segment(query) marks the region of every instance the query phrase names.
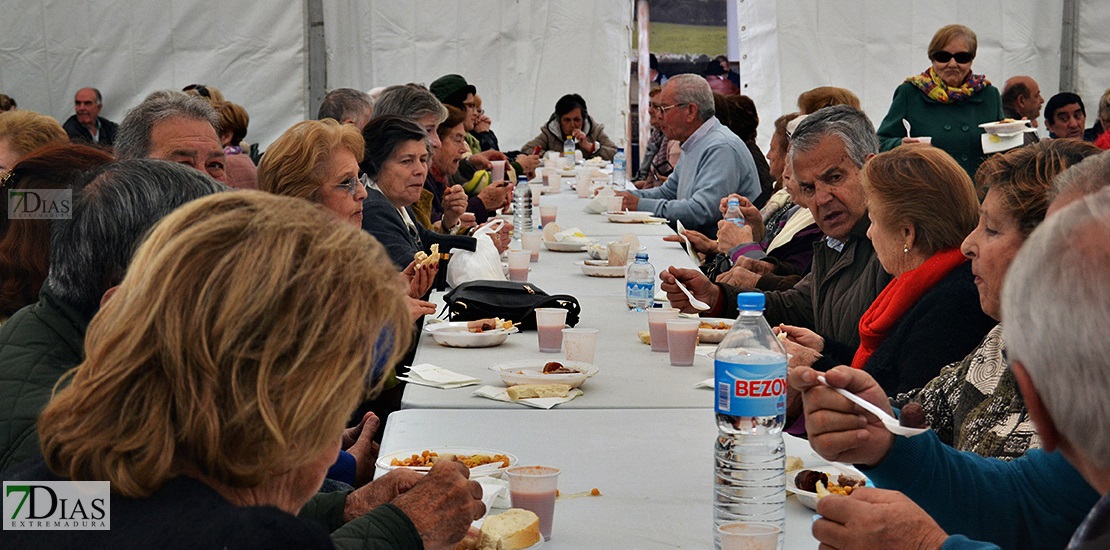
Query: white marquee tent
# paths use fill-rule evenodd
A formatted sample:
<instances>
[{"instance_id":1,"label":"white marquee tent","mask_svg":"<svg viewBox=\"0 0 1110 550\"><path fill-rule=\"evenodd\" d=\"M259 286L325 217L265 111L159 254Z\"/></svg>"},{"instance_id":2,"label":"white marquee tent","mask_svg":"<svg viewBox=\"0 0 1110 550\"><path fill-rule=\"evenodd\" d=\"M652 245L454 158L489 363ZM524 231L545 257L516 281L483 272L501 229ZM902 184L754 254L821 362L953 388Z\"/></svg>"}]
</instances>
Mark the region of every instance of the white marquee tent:
<instances>
[{"instance_id":1,"label":"white marquee tent","mask_svg":"<svg viewBox=\"0 0 1110 550\"><path fill-rule=\"evenodd\" d=\"M459 72L478 87L504 149L520 147L546 121L558 96L574 91L586 97L591 113L617 141L623 139L628 127L628 94L634 0L424 0L392 1L306 0L291 2L188 0L142 3L117 0L4 0L0 34L0 92L16 97L20 107L65 119L73 113L72 96L79 87L96 86L104 93L104 116L117 121L149 92L196 83L215 85L251 113L249 140L265 146L296 121L312 116L324 90L336 87L366 88L404 82L428 83L446 73ZM979 34L979 54L973 67L1000 86L1009 75L1029 74L1039 82L1046 99L1062 86L1077 90L1085 100L1091 125L1101 92L1110 85L1110 38L1101 31L1110 25L1110 4L1104 0L791 0L732 0L734 56L739 63L746 94L754 99L762 116L761 143L766 145L772 119L793 109L797 94L816 85L836 85L853 89L876 124L883 117L896 84L927 67L925 49L934 29L951 22L965 23Z\"/></svg>"}]
</instances>

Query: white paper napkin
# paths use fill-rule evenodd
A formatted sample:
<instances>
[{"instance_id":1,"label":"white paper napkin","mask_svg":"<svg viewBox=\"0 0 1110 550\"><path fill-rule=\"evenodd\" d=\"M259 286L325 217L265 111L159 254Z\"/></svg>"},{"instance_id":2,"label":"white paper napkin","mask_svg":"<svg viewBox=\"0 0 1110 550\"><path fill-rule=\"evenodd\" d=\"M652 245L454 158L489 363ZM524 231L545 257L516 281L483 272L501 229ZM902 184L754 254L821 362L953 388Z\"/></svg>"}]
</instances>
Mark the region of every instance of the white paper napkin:
<instances>
[{"instance_id":1,"label":"white paper napkin","mask_svg":"<svg viewBox=\"0 0 1110 550\"><path fill-rule=\"evenodd\" d=\"M481 485L483 492L482 501L486 505L487 511L491 508L496 507L506 508L510 506L508 487L508 482L499 478L488 476L485 476L473 479Z\"/></svg>"},{"instance_id":2,"label":"white paper napkin","mask_svg":"<svg viewBox=\"0 0 1110 550\"><path fill-rule=\"evenodd\" d=\"M709 378L694 385L694 388L704 388L713 389L715 384L715 378Z\"/></svg>"},{"instance_id":3,"label":"white paper napkin","mask_svg":"<svg viewBox=\"0 0 1110 550\"><path fill-rule=\"evenodd\" d=\"M451 389L479 384L482 380L461 374L430 364L426 363L412 366L407 376L398 376L397 378L411 383L444 389Z\"/></svg>"},{"instance_id":4,"label":"white paper napkin","mask_svg":"<svg viewBox=\"0 0 1110 550\"><path fill-rule=\"evenodd\" d=\"M517 403L536 408L549 409L555 406L569 401L578 396L583 395L582 391L576 388L570 390L567 397L563 398L535 398L521 399L514 401L508 397L507 388L503 387L489 386L482 386L474 391L472 395L510 403Z\"/></svg>"}]
</instances>

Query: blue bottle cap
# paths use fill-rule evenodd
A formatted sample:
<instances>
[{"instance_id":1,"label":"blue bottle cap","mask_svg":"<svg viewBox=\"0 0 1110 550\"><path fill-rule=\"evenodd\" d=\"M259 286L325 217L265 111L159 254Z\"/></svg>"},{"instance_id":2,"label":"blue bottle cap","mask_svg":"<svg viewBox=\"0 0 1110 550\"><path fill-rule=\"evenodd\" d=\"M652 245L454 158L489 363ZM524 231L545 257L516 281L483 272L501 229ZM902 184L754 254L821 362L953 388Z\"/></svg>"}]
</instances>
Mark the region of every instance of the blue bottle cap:
<instances>
[{"instance_id":1,"label":"blue bottle cap","mask_svg":"<svg viewBox=\"0 0 1110 550\"><path fill-rule=\"evenodd\" d=\"M635 256L636 261L638 261L642 260L646 262L648 259L648 254L645 252L637 252ZM762 294L759 295L762 297Z\"/></svg>"},{"instance_id":2,"label":"blue bottle cap","mask_svg":"<svg viewBox=\"0 0 1110 550\"><path fill-rule=\"evenodd\" d=\"M739 310L746 310L751 311L755 310L762 311L765 307L765 298L763 293L757 292L747 292L738 294L737 299L737 305Z\"/></svg>"}]
</instances>

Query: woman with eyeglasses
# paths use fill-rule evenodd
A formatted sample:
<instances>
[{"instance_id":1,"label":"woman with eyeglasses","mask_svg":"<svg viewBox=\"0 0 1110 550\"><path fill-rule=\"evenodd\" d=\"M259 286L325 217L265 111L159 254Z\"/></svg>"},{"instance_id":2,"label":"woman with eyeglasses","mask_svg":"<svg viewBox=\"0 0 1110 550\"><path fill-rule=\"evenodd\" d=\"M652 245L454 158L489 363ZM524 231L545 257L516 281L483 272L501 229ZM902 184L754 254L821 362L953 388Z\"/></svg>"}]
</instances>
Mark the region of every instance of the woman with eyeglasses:
<instances>
[{"instance_id":1,"label":"woman with eyeglasses","mask_svg":"<svg viewBox=\"0 0 1110 550\"><path fill-rule=\"evenodd\" d=\"M363 201L367 196L367 191L359 176L359 165L364 153L364 141L356 126L340 124L331 118L319 121L311 120L297 123L285 132L269 147L258 168L258 189L275 194L305 199L318 204L342 221L361 229L363 218ZM409 282L410 310L414 318L435 311L435 306L423 300L434 281L439 266L418 269L410 254L409 260L400 266Z\"/></svg>"},{"instance_id":2,"label":"woman with eyeglasses","mask_svg":"<svg viewBox=\"0 0 1110 550\"><path fill-rule=\"evenodd\" d=\"M977 49L977 38L972 30L962 25L947 25L938 30L929 44L928 51L931 66L921 74L908 77L896 90L889 110L878 130L881 151L888 151L902 144L920 142L918 138L929 137L932 145L949 153L972 178L984 157L980 137L984 131L978 125L1004 119L999 91L982 75L972 73L972 65ZM911 135L907 132L906 123L910 126Z\"/></svg>"}]
</instances>

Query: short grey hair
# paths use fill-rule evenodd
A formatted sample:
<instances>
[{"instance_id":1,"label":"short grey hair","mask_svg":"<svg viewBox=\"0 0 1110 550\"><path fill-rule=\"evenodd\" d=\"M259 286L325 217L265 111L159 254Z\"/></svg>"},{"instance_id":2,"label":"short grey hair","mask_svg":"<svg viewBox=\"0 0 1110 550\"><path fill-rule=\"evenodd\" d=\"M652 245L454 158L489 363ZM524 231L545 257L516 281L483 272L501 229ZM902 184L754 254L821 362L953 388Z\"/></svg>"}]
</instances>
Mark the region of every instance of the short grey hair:
<instances>
[{"instance_id":1,"label":"short grey hair","mask_svg":"<svg viewBox=\"0 0 1110 550\"><path fill-rule=\"evenodd\" d=\"M391 86L382 91L374 103L374 110L372 118L390 115L399 116L411 120L419 119L431 115L435 116L437 126L447 119L447 111L443 104L428 90L421 86L409 84Z\"/></svg>"},{"instance_id":2,"label":"short grey hair","mask_svg":"<svg viewBox=\"0 0 1110 550\"><path fill-rule=\"evenodd\" d=\"M699 119L704 122L715 116L715 105L713 93L706 80L702 76L691 74L681 74L670 78L665 85L674 87L674 100L676 104L693 104L698 107Z\"/></svg>"},{"instance_id":3,"label":"short grey hair","mask_svg":"<svg viewBox=\"0 0 1110 550\"><path fill-rule=\"evenodd\" d=\"M111 163L89 174L84 185L74 198L71 218L56 220L52 226L51 259L47 283L62 302L91 317L97 310L103 293L121 281L130 262L132 255L151 227L179 206L194 199L228 189L204 173L186 166L167 161L151 159L132 159Z\"/></svg>"},{"instance_id":4,"label":"short grey hair","mask_svg":"<svg viewBox=\"0 0 1110 550\"><path fill-rule=\"evenodd\" d=\"M370 97L367 93L351 88L339 88L330 91L326 94L318 111L317 120L322 120L326 118L331 118L339 122L346 120L363 121L363 126L366 121L362 120L372 108L372 102Z\"/></svg>"},{"instance_id":5,"label":"short grey hair","mask_svg":"<svg viewBox=\"0 0 1110 550\"><path fill-rule=\"evenodd\" d=\"M1086 159L1057 175L1049 192L1049 201L1054 202L1062 197L1068 201L1099 191L1110 184L1110 156L1105 153L1100 153Z\"/></svg>"},{"instance_id":6,"label":"short grey hair","mask_svg":"<svg viewBox=\"0 0 1110 550\"><path fill-rule=\"evenodd\" d=\"M842 140L848 156L858 168L862 168L869 155L878 153L879 144L875 129L868 117L861 111L846 105L835 105L820 109L814 113L810 114L801 121L791 135L790 162L793 163L797 153L806 153L817 147L826 136L836 136Z\"/></svg>"},{"instance_id":7,"label":"short grey hair","mask_svg":"<svg viewBox=\"0 0 1110 550\"><path fill-rule=\"evenodd\" d=\"M1059 432L1082 454L1099 468L1110 468L1110 438L1091 436L1110 432L1110 369L1105 367L1110 351L1110 341L1105 336L1105 323L1110 317L1110 249L1110 188L1082 198L1047 218L1027 239L1006 274L1002 295L1003 327L1010 360L1020 362L1026 369L1048 413Z\"/></svg>"},{"instance_id":8,"label":"short grey hair","mask_svg":"<svg viewBox=\"0 0 1110 550\"><path fill-rule=\"evenodd\" d=\"M141 103L129 111L119 126L115 142L116 156L120 159L148 158L152 148L151 135L155 124L170 118L182 118L207 122L220 134L219 119L218 115L209 103L198 97L175 91L163 90L154 92Z\"/></svg>"}]
</instances>

